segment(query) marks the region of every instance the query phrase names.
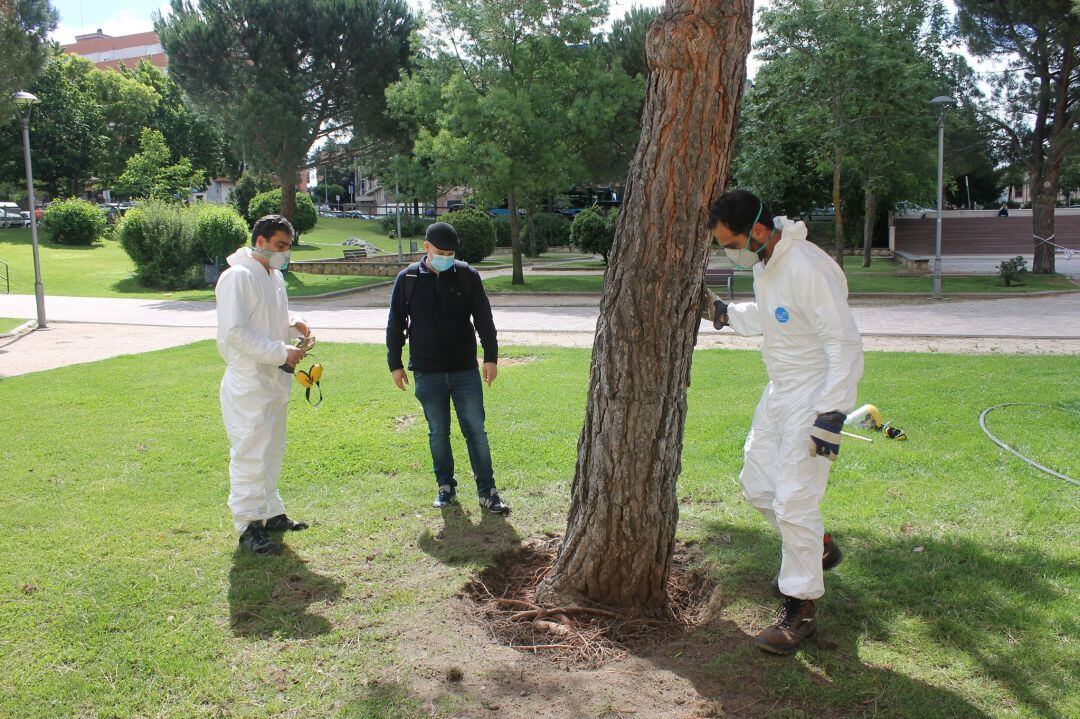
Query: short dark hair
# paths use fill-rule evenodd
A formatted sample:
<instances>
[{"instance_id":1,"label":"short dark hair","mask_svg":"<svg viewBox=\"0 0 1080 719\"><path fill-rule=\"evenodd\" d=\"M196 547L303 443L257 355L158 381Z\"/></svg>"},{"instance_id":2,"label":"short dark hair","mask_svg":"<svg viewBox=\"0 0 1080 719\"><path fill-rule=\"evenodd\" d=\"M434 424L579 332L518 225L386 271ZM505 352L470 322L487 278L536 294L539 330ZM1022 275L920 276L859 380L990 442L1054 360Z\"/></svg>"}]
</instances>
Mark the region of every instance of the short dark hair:
<instances>
[{"instance_id":1,"label":"short dark hair","mask_svg":"<svg viewBox=\"0 0 1080 719\"><path fill-rule=\"evenodd\" d=\"M279 232L287 232L290 238L295 237L294 229L292 225L283 215L271 214L259 218L254 224L252 231L251 243L254 247L259 236L269 239Z\"/></svg>"},{"instance_id":2,"label":"short dark hair","mask_svg":"<svg viewBox=\"0 0 1080 719\"><path fill-rule=\"evenodd\" d=\"M754 224L754 218L758 217L757 221L770 230L774 230L774 225L772 215L768 207L764 205L763 201L750 191L738 189L723 194L711 203L708 221L708 227L711 231L718 223L722 223L735 235L749 234Z\"/></svg>"}]
</instances>

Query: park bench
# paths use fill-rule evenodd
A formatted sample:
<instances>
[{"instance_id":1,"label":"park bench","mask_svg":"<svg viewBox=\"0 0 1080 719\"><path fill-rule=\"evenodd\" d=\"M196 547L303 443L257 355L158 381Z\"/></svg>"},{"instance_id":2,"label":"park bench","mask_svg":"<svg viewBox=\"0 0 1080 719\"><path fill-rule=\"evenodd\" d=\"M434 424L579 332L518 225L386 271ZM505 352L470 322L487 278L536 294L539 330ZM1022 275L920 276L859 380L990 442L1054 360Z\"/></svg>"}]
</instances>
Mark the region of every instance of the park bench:
<instances>
[{"instance_id":1,"label":"park bench","mask_svg":"<svg viewBox=\"0 0 1080 719\"><path fill-rule=\"evenodd\" d=\"M354 260L365 259L369 257L368 249L364 248L357 248L353 249L347 249L343 250L344 259L349 260Z\"/></svg>"},{"instance_id":2,"label":"park bench","mask_svg":"<svg viewBox=\"0 0 1080 719\"><path fill-rule=\"evenodd\" d=\"M705 284L710 287L721 286L726 287L729 298L734 298L733 282L734 274L734 270L725 268L707 268L705 275Z\"/></svg>"}]
</instances>

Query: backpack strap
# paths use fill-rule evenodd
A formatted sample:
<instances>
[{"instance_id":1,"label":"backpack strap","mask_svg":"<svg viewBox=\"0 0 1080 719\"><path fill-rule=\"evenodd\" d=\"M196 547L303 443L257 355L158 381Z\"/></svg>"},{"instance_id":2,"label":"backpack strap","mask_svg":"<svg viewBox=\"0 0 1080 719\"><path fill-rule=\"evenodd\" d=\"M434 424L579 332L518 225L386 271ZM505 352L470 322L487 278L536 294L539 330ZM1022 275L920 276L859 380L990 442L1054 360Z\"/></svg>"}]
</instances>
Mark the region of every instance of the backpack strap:
<instances>
[{"instance_id":1,"label":"backpack strap","mask_svg":"<svg viewBox=\"0 0 1080 719\"><path fill-rule=\"evenodd\" d=\"M406 269L403 279L404 284L403 289L403 297L405 324L405 334L406 340L409 336L409 329L411 322L411 301L420 273L420 262L410 264Z\"/></svg>"}]
</instances>

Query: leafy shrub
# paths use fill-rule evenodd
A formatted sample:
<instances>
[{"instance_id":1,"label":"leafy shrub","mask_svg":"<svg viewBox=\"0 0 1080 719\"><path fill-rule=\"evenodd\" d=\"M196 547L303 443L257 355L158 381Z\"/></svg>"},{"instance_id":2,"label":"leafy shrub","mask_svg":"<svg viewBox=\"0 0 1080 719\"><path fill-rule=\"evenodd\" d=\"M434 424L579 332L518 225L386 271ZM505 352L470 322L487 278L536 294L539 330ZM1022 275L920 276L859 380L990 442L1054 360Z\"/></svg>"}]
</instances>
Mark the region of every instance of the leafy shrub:
<instances>
[{"instance_id":1,"label":"leafy shrub","mask_svg":"<svg viewBox=\"0 0 1080 719\"><path fill-rule=\"evenodd\" d=\"M495 246L496 238L495 226L492 220L486 213L476 209L469 208L448 213L441 216L440 220L451 224L457 232L460 241L460 245L456 253L457 259L473 264L478 263L491 254Z\"/></svg>"},{"instance_id":2,"label":"leafy shrub","mask_svg":"<svg viewBox=\"0 0 1080 719\"><path fill-rule=\"evenodd\" d=\"M401 237L411 237L422 236L425 234L427 227L435 221L430 218L420 217L407 213L401 213ZM380 222L382 229L386 232L388 237L396 237L398 224L396 214L391 214L383 217Z\"/></svg>"},{"instance_id":3,"label":"leafy shrub","mask_svg":"<svg viewBox=\"0 0 1080 719\"><path fill-rule=\"evenodd\" d=\"M248 215L249 207L252 199L256 196L272 189L272 182L268 176L246 171L235 184L229 197L229 203L235 209L248 225L252 225L257 218L253 218Z\"/></svg>"},{"instance_id":4,"label":"leafy shrub","mask_svg":"<svg viewBox=\"0 0 1080 719\"><path fill-rule=\"evenodd\" d=\"M204 259L221 261L238 248L246 244L249 238L249 231L246 223L231 205L202 204L191 207L189 211L194 215L193 238Z\"/></svg>"},{"instance_id":5,"label":"leafy shrub","mask_svg":"<svg viewBox=\"0 0 1080 719\"><path fill-rule=\"evenodd\" d=\"M42 220L42 228L52 242L68 245L91 245L105 233L107 226L105 213L97 206L85 200L74 198L53 203L46 208Z\"/></svg>"},{"instance_id":6,"label":"leafy shrub","mask_svg":"<svg viewBox=\"0 0 1080 719\"><path fill-rule=\"evenodd\" d=\"M172 203L153 200L144 202L128 211L117 225L116 234L120 244L136 265L136 279L141 285L168 290L184 289L203 285L201 266L204 256L203 249L195 239L195 211Z\"/></svg>"},{"instance_id":7,"label":"leafy shrub","mask_svg":"<svg viewBox=\"0 0 1080 719\"><path fill-rule=\"evenodd\" d=\"M533 217L532 228L535 235L534 239L535 257L545 252L552 246L564 246L569 244L570 222L565 216L555 213L536 213Z\"/></svg>"},{"instance_id":8,"label":"leafy shrub","mask_svg":"<svg viewBox=\"0 0 1080 719\"><path fill-rule=\"evenodd\" d=\"M317 223L318 215L315 206L310 197L305 193L296 193L296 206L292 222L298 243L300 235L313 229ZM281 214L282 189L278 188L255 196L249 204L248 216L252 223L265 215L276 214Z\"/></svg>"},{"instance_id":9,"label":"leafy shrub","mask_svg":"<svg viewBox=\"0 0 1080 719\"><path fill-rule=\"evenodd\" d=\"M496 247L511 247L511 229L508 216L499 216L492 219L496 232Z\"/></svg>"},{"instance_id":10,"label":"leafy shrub","mask_svg":"<svg viewBox=\"0 0 1080 719\"><path fill-rule=\"evenodd\" d=\"M577 214L570 226L569 240L572 245L576 246L584 252L601 254L606 265L608 260L614 238L616 213L606 215L594 208L589 208Z\"/></svg>"},{"instance_id":11,"label":"leafy shrub","mask_svg":"<svg viewBox=\"0 0 1080 719\"><path fill-rule=\"evenodd\" d=\"M1023 256L1017 256L1010 260L1004 260L996 267L999 271L999 277L1003 280L1006 287L1010 286L1014 283L1020 284L1019 280L1027 273L1026 260Z\"/></svg>"}]
</instances>

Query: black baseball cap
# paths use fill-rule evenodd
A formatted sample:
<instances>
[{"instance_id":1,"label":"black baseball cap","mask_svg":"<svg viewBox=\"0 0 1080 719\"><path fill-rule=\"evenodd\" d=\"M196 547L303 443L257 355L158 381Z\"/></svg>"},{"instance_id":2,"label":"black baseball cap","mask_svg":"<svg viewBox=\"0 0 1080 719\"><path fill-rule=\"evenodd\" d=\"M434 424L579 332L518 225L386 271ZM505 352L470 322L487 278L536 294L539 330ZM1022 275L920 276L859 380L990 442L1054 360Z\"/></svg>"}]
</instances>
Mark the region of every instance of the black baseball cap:
<instances>
[{"instance_id":1,"label":"black baseball cap","mask_svg":"<svg viewBox=\"0 0 1080 719\"><path fill-rule=\"evenodd\" d=\"M460 242L457 232L451 224L444 222L437 222L432 224L426 229L425 240L438 249L444 251L455 251L458 249Z\"/></svg>"}]
</instances>

